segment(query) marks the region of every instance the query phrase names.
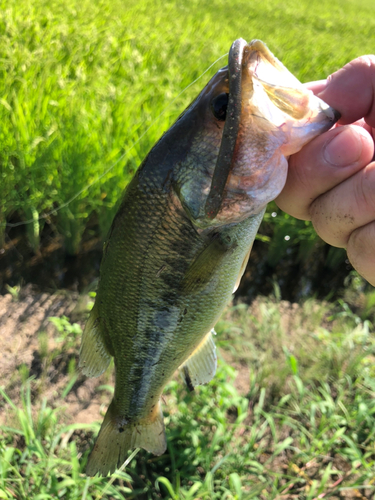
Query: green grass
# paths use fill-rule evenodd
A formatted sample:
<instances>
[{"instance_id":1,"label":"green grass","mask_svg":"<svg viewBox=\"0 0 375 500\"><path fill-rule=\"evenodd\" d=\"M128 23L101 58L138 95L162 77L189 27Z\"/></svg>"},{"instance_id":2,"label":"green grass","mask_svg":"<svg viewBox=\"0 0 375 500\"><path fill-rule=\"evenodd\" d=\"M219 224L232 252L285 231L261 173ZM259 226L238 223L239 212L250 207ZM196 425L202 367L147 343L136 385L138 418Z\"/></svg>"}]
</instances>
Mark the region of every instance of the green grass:
<instances>
[{"instance_id":1,"label":"green grass","mask_svg":"<svg viewBox=\"0 0 375 500\"><path fill-rule=\"evenodd\" d=\"M94 2L87 0L21 0L2 0L0 5L0 221L2 225L16 213L19 219L33 221L26 226L30 245L37 250L44 221L38 219L54 209L62 208L46 218L64 238L68 253L76 253L89 217L96 213L102 235L106 234L120 194L150 147L199 91L208 79L226 60L221 61L206 75L173 102L174 98L220 56L227 52L232 41L240 36L246 39L261 38L301 81L323 78L355 57L373 51L374 18L372 1L336 0L329 2L286 0L282 2L265 1L254 5L243 1L228 2L221 0L208 1L172 2L102 0ZM167 111L155 122L160 114L168 105ZM108 173L96 182L109 169Z\"/></svg>"},{"instance_id":2,"label":"green grass","mask_svg":"<svg viewBox=\"0 0 375 500\"><path fill-rule=\"evenodd\" d=\"M107 478L85 478L84 471L88 453L100 425L66 424L58 402L55 407L43 403L43 374L36 380L26 378L16 402L9 399L6 388L1 390L3 410L7 412L8 422L0 431L0 498L37 499L61 498L68 499L185 499L229 500L252 499L291 499L344 498L348 492L360 498L372 498L375 493L374 473L375 467L375 346L373 325L360 314L367 314L365 305L355 313L343 302L334 305L310 299L301 305L280 301L277 297L259 298L250 306L240 305L229 308L217 326L217 341L221 354L217 374L210 384L189 394L180 379L171 380L165 391L166 400L163 406L169 447L165 455L155 457L141 450L123 471L115 474L113 483ZM68 346L78 352L78 327L55 319L58 338L63 343L61 353ZM45 352L44 370L48 372L49 354ZM39 351L47 351L41 341ZM234 381L239 372L242 381Z\"/></svg>"},{"instance_id":3,"label":"green grass","mask_svg":"<svg viewBox=\"0 0 375 500\"><path fill-rule=\"evenodd\" d=\"M336 0L323 4L314 0L255 3L193 0L189 2L54 0L9 0L0 2L0 227L13 216L34 222L26 226L30 243L37 250L43 223L38 217L56 209L46 220L63 236L68 253L76 253L89 218L95 213L103 236L107 230L122 190L151 146L224 62L220 63L173 102L174 98L222 54L226 54L234 38L262 38L291 71L303 81L323 78L355 57L372 52L375 23L372 1ZM86 478L83 473L89 450L99 426L66 425L61 410L42 402L43 387L48 383L48 367L58 352L48 353L43 333L38 339L44 367L38 380L30 380L28 367L22 365L11 380L23 386L19 397L9 400L7 380L1 404L10 417L0 436L0 498L127 499L265 499L298 498L302 500L344 495L345 489L368 496L374 495L374 457L375 404L373 318L374 295L361 295L360 288L347 291L355 312L343 302L335 307L311 300L293 308L277 299L259 299L250 310L240 305L229 311L218 326L218 342L240 373L248 369L246 392L234 388L235 370L222 359L214 381L191 396L177 380L168 384L165 411L168 434L168 453L156 459L141 450L110 487L106 478ZM278 226L269 258L271 264L286 248L284 236L309 249L315 240L308 225L285 216L269 217ZM61 351L78 352L77 328L60 321ZM68 365L69 382L61 395L66 396L75 383L75 356ZM155 120L168 105L167 112Z\"/></svg>"}]
</instances>

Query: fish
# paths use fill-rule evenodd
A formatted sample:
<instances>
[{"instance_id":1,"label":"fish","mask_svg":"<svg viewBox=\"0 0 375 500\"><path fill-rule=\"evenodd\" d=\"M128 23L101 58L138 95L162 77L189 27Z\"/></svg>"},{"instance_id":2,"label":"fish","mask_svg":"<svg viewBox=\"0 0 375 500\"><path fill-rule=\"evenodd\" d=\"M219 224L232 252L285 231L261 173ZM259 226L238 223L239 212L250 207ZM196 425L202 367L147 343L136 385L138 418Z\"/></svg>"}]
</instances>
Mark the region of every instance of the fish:
<instances>
[{"instance_id":1,"label":"fish","mask_svg":"<svg viewBox=\"0 0 375 500\"><path fill-rule=\"evenodd\" d=\"M104 245L96 299L83 333L79 364L81 370L87 377L96 377L103 373L114 357L115 375L114 394L87 463L86 475L108 475L122 465L131 449L142 448L156 455L164 454L167 447L161 400L162 390L178 368L190 389L209 382L215 374L217 363L213 328L237 287L245 269L253 243L268 202L276 198L285 184L288 168L288 158L316 136L330 129L341 116L300 83L259 39L246 43L242 38L234 41L230 49L227 66L217 72L200 93L150 151L126 188Z\"/></svg>"}]
</instances>

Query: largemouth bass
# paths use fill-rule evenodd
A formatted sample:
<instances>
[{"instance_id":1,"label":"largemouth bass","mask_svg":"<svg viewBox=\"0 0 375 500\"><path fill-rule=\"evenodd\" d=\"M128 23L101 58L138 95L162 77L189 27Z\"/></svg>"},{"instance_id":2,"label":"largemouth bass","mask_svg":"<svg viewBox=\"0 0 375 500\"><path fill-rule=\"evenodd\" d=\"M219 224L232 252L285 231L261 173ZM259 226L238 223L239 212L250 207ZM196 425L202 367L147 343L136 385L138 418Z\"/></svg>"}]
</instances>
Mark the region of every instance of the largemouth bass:
<instances>
[{"instance_id":1,"label":"largemouth bass","mask_svg":"<svg viewBox=\"0 0 375 500\"><path fill-rule=\"evenodd\" d=\"M115 391L87 465L87 475L111 473L125 461L129 449L140 447L159 456L167 449L160 399L164 386L179 367L189 387L210 382L216 370L216 353L211 331L237 286L246 266L252 245L267 204L279 194L285 183L287 172L287 158L316 136L332 127L340 115L309 91L278 61L261 41L255 40L248 44L240 38L234 42L229 53L228 66L218 71L198 96L148 154L125 191L121 205L113 221L104 249L96 300L83 334L79 365L86 376L97 376L104 372L113 356L116 375Z\"/></svg>"}]
</instances>

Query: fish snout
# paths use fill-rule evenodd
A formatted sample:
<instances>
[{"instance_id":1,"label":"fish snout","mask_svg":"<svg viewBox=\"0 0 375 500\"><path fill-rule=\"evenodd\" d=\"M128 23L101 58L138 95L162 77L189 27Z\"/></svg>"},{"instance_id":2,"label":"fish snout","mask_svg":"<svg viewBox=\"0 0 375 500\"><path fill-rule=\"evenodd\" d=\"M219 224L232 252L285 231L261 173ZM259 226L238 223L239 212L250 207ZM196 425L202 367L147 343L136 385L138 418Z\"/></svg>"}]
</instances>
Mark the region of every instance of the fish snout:
<instances>
[{"instance_id":1,"label":"fish snout","mask_svg":"<svg viewBox=\"0 0 375 500\"><path fill-rule=\"evenodd\" d=\"M323 101L321 101L321 110L327 117L330 122L332 122L332 127L341 117L341 113L329 106Z\"/></svg>"}]
</instances>

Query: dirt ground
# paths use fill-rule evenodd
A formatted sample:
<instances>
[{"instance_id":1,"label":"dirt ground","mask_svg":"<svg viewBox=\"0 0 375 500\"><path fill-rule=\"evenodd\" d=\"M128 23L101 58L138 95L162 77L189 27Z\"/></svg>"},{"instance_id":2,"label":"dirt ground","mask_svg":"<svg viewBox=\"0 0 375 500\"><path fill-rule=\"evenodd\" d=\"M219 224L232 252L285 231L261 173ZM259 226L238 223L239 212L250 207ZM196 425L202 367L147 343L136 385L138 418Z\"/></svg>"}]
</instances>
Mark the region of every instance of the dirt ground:
<instances>
[{"instance_id":1,"label":"dirt ground","mask_svg":"<svg viewBox=\"0 0 375 500\"><path fill-rule=\"evenodd\" d=\"M79 341L75 341L75 346L63 345L59 341L60 334L49 318L67 316L72 322L76 322L83 327L87 313L87 297L82 298L76 293L60 291L56 293L39 293L29 284L21 290L16 298L10 294L0 295L0 327L1 337L0 370L0 384L17 405L20 396L19 391L22 372L37 379L38 399L46 399L52 407L65 406L65 417L67 422L91 423L102 419L101 407L110 400L109 394L102 394L95 389L100 385L111 383L111 376L106 374L96 379L89 379L78 373L74 376L78 377L68 395L62 400L62 394L72 378L72 374L68 364L73 360L76 367L78 360L78 351ZM0 424L4 424L8 418L7 411L0 415Z\"/></svg>"},{"instance_id":2,"label":"dirt ground","mask_svg":"<svg viewBox=\"0 0 375 500\"><path fill-rule=\"evenodd\" d=\"M71 322L76 322L83 328L87 315L87 303L89 298L73 292L59 291L55 293L42 293L35 290L32 285L26 285L15 297L10 294L0 295L0 328L2 344L0 356L0 384L17 405L20 399L19 389L22 378L22 373L26 373L25 377L34 376L37 381L37 399L45 399L53 407L64 407L66 423L89 423L101 421L111 397L107 390L98 391L99 386L114 384L113 371L110 367L100 378L90 379L75 371L76 381L66 397L62 398L63 393L73 376L68 365L73 362L77 367L80 336L75 340L74 345L58 342L61 335L49 318L67 316ZM237 371L236 388L245 395L249 388L249 375L247 366L235 363ZM7 422L9 416L7 411L0 413L0 425ZM228 353L222 353L226 361L234 361L228 359Z\"/></svg>"}]
</instances>

